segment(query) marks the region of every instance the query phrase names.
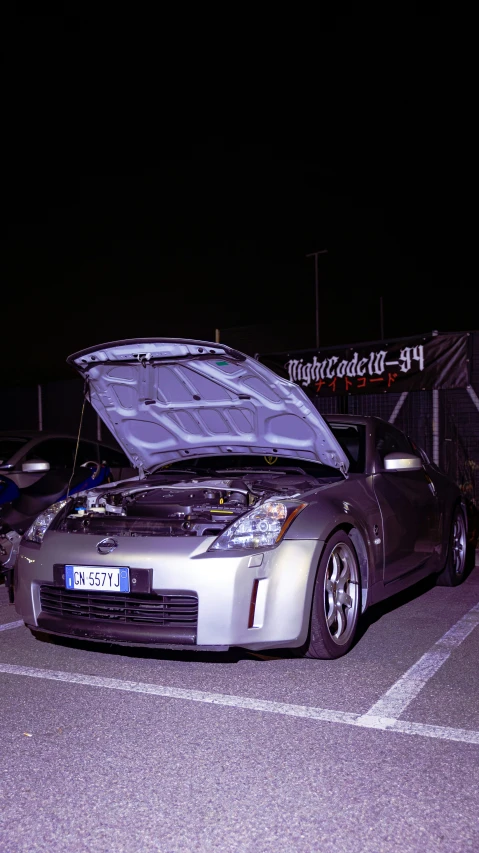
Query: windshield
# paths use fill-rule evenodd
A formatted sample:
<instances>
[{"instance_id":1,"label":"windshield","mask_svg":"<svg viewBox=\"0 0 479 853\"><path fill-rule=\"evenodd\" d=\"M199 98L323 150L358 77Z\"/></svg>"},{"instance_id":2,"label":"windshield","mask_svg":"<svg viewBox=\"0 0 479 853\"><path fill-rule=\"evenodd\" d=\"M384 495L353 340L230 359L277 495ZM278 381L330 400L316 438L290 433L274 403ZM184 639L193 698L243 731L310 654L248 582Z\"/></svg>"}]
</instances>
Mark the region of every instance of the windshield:
<instances>
[{"instance_id":1,"label":"windshield","mask_svg":"<svg viewBox=\"0 0 479 853\"><path fill-rule=\"evenodd\" d=\"M28 442L28 439L23 437L9 437L7 438L0 438L0 464L7 463L10 459L22 446Z\"/></svg>"},{"instance_id":2,"label":"windshield","mask_svg":"<svg viewBox=\"0 0 479 853\"><path fill-rule=\"evenodd\" d=\"M178 470L187 470L193 472L203 472L242 471L246 469L265 470L273 472L280 469L300 469L306 473L318 477L333 477L342 478L340 472L335 468L323 465L312 461L287 457L234 454L226 456L204 456L197 458L190 458L162 466L158 466L153 469L155 473Z\"/></svg>"},{"instance_id":3,"label":"windshield","mask_svg":"<svg viewBox=\"0 0 479 853\"><path fill-rule=\"evenodd\" d=\"M335 423L328 420L328 426L340 445L347 457L349 462L349 473L364 473L365 467L365 426L360 424L355 424Z\"/></svg>"}]
</instances>

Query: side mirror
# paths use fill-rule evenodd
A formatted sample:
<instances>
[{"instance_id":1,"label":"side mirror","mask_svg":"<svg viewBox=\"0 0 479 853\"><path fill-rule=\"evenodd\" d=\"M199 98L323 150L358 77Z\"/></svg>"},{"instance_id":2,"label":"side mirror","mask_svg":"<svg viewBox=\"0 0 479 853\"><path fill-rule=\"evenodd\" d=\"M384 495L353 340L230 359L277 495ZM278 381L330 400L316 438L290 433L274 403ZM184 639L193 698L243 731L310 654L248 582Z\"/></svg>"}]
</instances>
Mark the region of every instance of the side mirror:
<instances>
[{"instance_id":1,"label":"side mirror","mask_svg":"<svg viewBox=\"0 0 479 853\"><path fill-rule=\"evenodd\" d=\"M27 473L44 473L50 470L50 465L47 461L41 460L30 460L22 464L22 472Z\"/></svg>"},{"instance_id":2,"label":"side mirror","mask_svg":"<svg viewBox=\"0 0 479 853\"><path fill-rule=\"evenodd\" d=\"M423 463L421 458L411 453L401 452L393 452L386 455L384 459L384 467L386 471L395 471L418 470L422 469Z\"/></svg>"}]
</instances>

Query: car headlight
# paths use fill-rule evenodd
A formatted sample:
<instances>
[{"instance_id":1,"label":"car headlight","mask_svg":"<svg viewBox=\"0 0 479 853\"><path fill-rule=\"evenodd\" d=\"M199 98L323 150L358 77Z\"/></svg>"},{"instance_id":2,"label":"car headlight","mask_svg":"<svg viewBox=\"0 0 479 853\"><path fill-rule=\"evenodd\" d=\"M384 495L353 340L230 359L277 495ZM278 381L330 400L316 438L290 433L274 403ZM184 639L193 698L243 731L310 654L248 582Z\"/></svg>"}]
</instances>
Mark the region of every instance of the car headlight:
<instances>
[{"instance_id":1,"label":"car headlight","mask_svg":"<svg viewBox=\"0 0 479 853\"><path fill-rule=\"evenodd\" d=\"M307 504L290 501L267 501L244 515L229 526L217 539L210 548L223 550L244 548L251 549L273 547L281 540L292 521Z\"/></svg>"},{"instance_id":2,"label":"car headlight","mask_svg":"<svg viewBox=\"0 0 479 853\"><path fill-rule=\"evenodd\" d=\"M43 541L44 536L54 519L58 514L70 501L70 499L64 499L53 504L39 515L24 535L23 539L30 541L40 543Z\"/></svg>"}]
</instances>

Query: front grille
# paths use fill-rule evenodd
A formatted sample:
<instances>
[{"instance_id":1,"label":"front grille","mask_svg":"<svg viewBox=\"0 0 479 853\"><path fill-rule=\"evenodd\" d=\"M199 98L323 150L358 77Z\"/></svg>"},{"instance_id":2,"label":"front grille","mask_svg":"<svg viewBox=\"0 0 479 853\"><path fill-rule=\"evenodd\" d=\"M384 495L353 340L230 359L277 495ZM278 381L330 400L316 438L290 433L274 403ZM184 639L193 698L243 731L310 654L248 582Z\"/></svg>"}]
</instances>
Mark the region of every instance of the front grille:
<instances>
[{"instance_id":1,"label":"front grille","mask_svg":"<svg viewBox=\"0 0 479 853\"><path fill-rule=\"evenodd\" d=\"M87 591L70 591L60 587L40 585L40 599L42 612L71 619L102 620L124 623L140 623L159 626L196 627L198 618L198 596L193 593L126 594L122 595L111 593L91 593Z\"/></svg>"},{"instance_id":2,"label":"front grille","mask_svg":"<svg viewBox=\"0 0 479 853\"><path fill-rule=\"evenodd\" d=\"M58 529L69 533L94 535L106 537L113 536L137 537L158 536L188 536L197 535L196 531L182 529L183 521L172 522L165 519L103 516L72 517L68 516L59 523Z\"/></svg>"}]
</instances>

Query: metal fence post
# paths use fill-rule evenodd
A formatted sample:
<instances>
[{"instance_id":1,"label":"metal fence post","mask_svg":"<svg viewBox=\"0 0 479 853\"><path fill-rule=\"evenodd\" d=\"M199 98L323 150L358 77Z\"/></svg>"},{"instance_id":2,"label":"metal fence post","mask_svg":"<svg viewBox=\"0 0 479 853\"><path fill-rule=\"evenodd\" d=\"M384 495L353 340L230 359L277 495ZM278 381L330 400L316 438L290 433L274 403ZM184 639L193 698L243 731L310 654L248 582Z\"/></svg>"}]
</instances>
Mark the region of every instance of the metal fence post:
<instances>
[{"instance_id":1,"label":"metal fence post","mask_svg":"<svg viewBox=\"0 0 479 853\"><path fill-rule=\"evenodd\" d=\"M402 392L399 399L396 404L392 413L389 419L389 423L395 424L394 423L404 403L408 396L408 392Z\"/></svg>"},{"instance_id":2,"label":"metal fence post","mask_svg":"<svg viewBox=\"0 0 479 853\"><path fill-rule=\"evenodd\" d=\"M479 398L475 391L471 385L467 385L467 391L473 403L478 411L479 411Z\"/></svg>"},{"instance_id":3,"label":"metal fence post","mask_svg":"<svg viewBox=\"0 0 479 853\"><path fill-rule=\"evenodd\" d=\"M43 409L42 392L42 388L41 384L37 384L37 401L38 423L38 430L41 432L43 429Z\"/></svg>"},{"instance_id":4,"label":"metal fence post","mask_svg":"<svg viewBox=\"0 0 479 853\"><path fill-rule=\"evenodd\" d=\"M438 467L440 463L439 454L439 390L435 389L432 392L432 421L433 457L433 461Z\"/></svg>"}]
</instances>

